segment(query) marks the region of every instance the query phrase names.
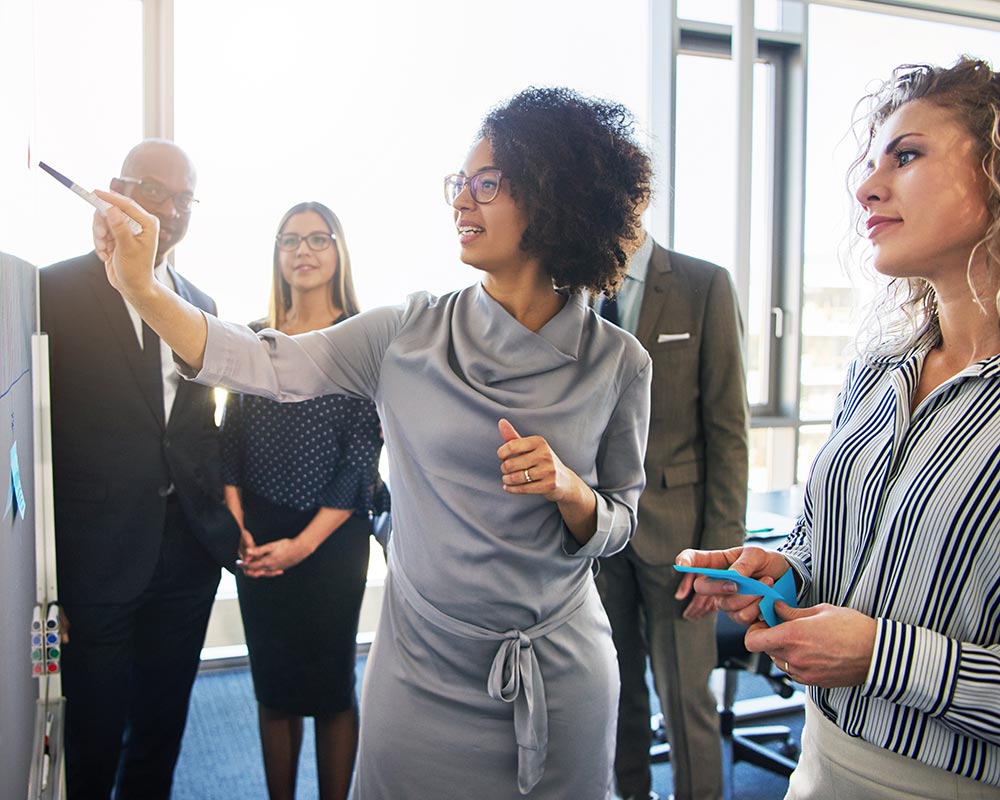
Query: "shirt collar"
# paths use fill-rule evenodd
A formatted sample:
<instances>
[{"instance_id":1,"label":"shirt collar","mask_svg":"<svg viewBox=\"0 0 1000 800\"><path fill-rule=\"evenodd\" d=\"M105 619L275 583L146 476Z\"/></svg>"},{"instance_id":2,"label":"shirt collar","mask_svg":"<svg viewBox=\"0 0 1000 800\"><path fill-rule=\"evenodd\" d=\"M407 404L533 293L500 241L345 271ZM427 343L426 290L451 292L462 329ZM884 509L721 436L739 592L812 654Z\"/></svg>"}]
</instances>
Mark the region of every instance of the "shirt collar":
<instances>
[{"instance_id":1,"label":"shirt collar","mask_svg":"<svg viewBox=\"0 0 1000 800\"><path fill-rule=\"evenodd\" d=\"M644 282L648 271L648 267L651 257L654 243L652 237L646 232L643 243L632 255L629 260L627 267L627 278L641 282Z\"/></svg>"},{"instance_id":2,"label":"shirt collar","mask_svg":"<svg viewBox=\"0 0 1000 800\"><path fill-rule=\"evenodd\" d=\"M910 350L905 353L895 356L877 356L870 359L871 364L885 368L911 369L915 366L918 373L928 353L940 344L941 338L940 329L935 325L926 330ZM989 378L1000 376L1000 355L995 355L981 360L967 367L955 376Z\"/></svg>"}]
</instances>

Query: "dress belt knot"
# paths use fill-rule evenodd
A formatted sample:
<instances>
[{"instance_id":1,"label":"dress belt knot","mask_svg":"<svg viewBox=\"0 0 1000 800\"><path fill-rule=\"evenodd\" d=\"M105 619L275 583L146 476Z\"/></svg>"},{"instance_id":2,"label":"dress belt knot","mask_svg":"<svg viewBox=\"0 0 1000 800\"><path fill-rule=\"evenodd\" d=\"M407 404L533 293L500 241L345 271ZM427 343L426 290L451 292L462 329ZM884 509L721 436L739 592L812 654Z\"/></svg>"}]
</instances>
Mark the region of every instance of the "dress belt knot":
<instances>
[{"instance_id":1,"label":"dress belt knot","mask_svg":"<svg viewBox=\"0 0 1000 800\"><path fill-rule=\"evenodd\" d=\"M541 778L544 771L548 737L548 723L543 680L530 637L520 630L510 630L496 653L488 680L488 691L491 698L513 704L515 736L518 747L518 787L521 794L527 794Z\"/></svg>"},{"instance_id":2,"label":"dress belt knot","mask_svg":"<svg viewBox=\"0 0 1000 800\"><path fill-rule=\"evenodd\" d=\"M533 645L533 639L544 637L567 621L582 607L593 584L590 580L581 581L564 603L547 618L524 631L513 629L500 633L450 616L425 599L409 580L394 557L393 539L390 539L390 551L388 580L398 587L403 598L426 621L454 635L475 640L501 640L487 680L487 690L491 698L513 704L515 737L518 749L518 790L523 795L527 795L539 781L544 773L548 736L548 718L542 674Z\"/></svg>"}]
</instances>

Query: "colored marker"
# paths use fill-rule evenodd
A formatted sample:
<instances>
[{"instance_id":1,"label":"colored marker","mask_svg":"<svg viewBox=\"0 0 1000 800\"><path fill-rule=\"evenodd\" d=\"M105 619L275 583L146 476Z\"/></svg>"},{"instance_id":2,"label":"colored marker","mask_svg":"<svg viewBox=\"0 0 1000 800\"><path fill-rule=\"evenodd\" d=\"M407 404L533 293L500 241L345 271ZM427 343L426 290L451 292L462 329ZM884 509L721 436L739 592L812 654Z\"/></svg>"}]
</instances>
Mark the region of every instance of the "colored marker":
<instances>
[{"instance_id":1,"label":"colored marker","mask_svg":"<svg viewBox=\"0 0 1000 800\"><path fill-rule=\"evenodd\" d=\"M39 167L41 168L84 200L97 209L102 216L106 216L107 209L112 208L111 204L78 185L60 173L43 162L39 161ZM143 231L140 224L126 215L131 231L137 235Z\"/></svg>"},{"instance_id":2,"label":"colored marker","mask_svg":"<svg viewBox=\"0 0 1000 800\"><path fill-rule=\"evenodd\" d=\"M49 673L59 672L59 662L61 655L61 645L59 631L59 606L57 602L49 603L46 617L45 654L46 668Z\"/></svg>"},{"instance_id":3,"label":"colored marker","mask_svg":"<svg viewBox=\"0 0 1000 800\"><path fill-rule=\"evenodd\" d=\"M33 610L31 628L31 668L33 677L40 677L44 671L44 642L42 612L42 608L40 604L36 604Z\"/></svg>"}]
</instances>

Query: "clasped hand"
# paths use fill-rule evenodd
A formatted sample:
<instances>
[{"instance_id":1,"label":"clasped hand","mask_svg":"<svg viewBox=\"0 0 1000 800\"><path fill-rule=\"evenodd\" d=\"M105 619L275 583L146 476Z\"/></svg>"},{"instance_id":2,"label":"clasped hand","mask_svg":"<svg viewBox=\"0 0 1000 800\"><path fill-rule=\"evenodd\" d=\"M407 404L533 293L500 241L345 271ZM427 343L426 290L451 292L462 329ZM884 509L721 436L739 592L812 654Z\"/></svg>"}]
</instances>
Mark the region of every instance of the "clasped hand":
<instances>
[{"instance_id":1,"label":"clasped hand","mask_svg":"<svg viewBox=\"0 0 1000 800\"><path fill-rule=\"evenodd\" d=\"M251 533L243 528L241 535L238 564L246 576L251 578L276 577L302 561L309 555L300 544L297 538L285 538L272 541L260 546L256 545Z\"/></svg>"},{"instance_id":2,"label":"clasped hand","mask_svg":"<svg viewBox=\"0 0 1000 800\"><path fill-rule=\"evenodd\" d=\"M735 583L687 573L681 583L676 596L684 597L692 588L701 595L714 598L716 607L736 622L749 626L744 643L750 652L764 652L781 669L799 683L827 688L859 685L867 679L874 648L877 626L876 620L853 609L823 603L812 607L795 609L780 601L775 602L774 610L784 622L772 628L759 619L759 597L739 594ZM676 563L690 566L732 569L771 586L791 567L782 554L757 547L738 547L719 551L684 550L677 556Z\"/></svg>"}]
</instances>

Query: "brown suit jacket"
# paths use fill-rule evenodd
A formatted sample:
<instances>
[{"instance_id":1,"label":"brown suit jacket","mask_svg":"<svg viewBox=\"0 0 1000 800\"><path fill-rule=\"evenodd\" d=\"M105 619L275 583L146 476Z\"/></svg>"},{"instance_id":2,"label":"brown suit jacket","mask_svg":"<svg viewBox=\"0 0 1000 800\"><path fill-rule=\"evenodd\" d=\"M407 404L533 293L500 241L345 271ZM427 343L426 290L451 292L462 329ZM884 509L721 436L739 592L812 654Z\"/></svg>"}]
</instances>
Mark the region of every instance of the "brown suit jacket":
<instances>
[{"instance_id":1,"label":"brown suit jacket","mask_svg":"<svg viewBox=\"0 0 1000 800\"><path fill-rule=\"evenodd\" d=\"M638 528L630 543L637 555L649 564L670 564L683 548L716 549L737 546L744 540L748 469L748 412L742 344L742 325L733 284L727 271L710 263L672 252L654 243L635 333L652 358L651 418L645 462L646 486L639 503Z\"/></svg>"}]
</instances>

